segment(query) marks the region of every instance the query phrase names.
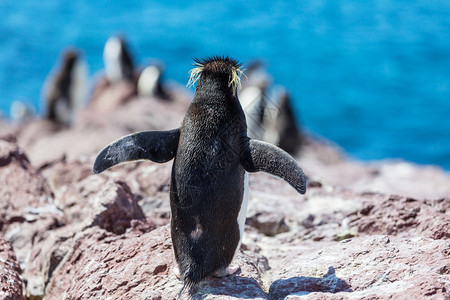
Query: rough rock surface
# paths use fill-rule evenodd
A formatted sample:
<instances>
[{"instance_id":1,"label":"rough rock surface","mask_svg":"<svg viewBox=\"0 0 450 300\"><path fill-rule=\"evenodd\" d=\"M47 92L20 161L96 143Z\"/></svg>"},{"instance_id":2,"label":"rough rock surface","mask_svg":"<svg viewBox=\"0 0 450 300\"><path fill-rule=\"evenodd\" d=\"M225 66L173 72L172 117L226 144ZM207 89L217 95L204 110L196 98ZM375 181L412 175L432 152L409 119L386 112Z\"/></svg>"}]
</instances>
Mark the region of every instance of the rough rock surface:
<instances>
[{"instance_id":1,"label":"rough rock surface","mask_svg":"<svg viewBox=\"0 0 450 300\"><path fill-rule=\"evenodd\" d=\"M97 228L101 231L103 235L110 233L116 235L120 235L125 233L126 229L132 227L132 223L145 220L145 216L129 188L124 182L118 181L105 180L105 178L98 177L91 180L100 188L96 191L88 191L89 196L83 195L79 190L75 190L73 196L79 195L80 199L76 205L72 203L66 210L68 215L71 215L67 219L70 223L66 226L42 233L34 240L32 249L26 269L25 276L27 280L27 296L38 297L44 296L45 292L45 288L53 276L53 272L68 254L76 247L77 234L82 234L92 228ZM74 214L74 205L80 214ZM154 229L156 226L152 225L147 227ZM88 189L90 184L83 185ZM94 256L88 255L89 259ZM100 182L95 180L100 178Z\"/></svg>"},{"instance_id":2,"label":"rough rock surface","mask_svg":"<svg viewBox=\"0 0 450 300\"><path fill-rule=\"evenodd\" d=\"M447 242L442 240L432 240L420 237L404 239L396 237L376 236L357 238L344 240L333 246L302 255L299 262L291 263L298 260L298 254L294 252L290 253L282 263L284 267L271 273L273 282L268 293L270 299L283 299L289 294L305 295L309 294L311 298L318 295L335 294L344 298L355 299L391 298L398 299L421 299L431 296L442 299L448 295L450 286L448 269L449 265L449 246Z\"/></svg>"},{"instance_id":3,"label":"rough rock surface","mask_svg":"<svg viewBox=\"0 0 450 300\"><path fill-rule=\"evenodd\" d=\"M369 163L365 163L349 159L339 147L329 142L318 139L307 139L304 147L300 150L299 161L308 175L316 180L326 182L331 185L344 187L359 192L381 192L385 193L405 196L413 198L423 198L434 199L446 197L450 196L450 177L438 167L434 166L421 166L411 163L399 160L388 160ZM420 182L420 189L418 185Z\"/></svg>"},{"instance_id":4,"label":"rough rock surface","mask_svg":"<svg viewBox=\"0 0 450 300\"><path fill-rule=\"evenodd\" d=\"M22 293L23 285L22 278L20 277L21 271L20 267L18 263L14 252L11 246L7 241L0 237L0 299L5 300L20 300L24 298Z\"/></svg>"},{"instance_id":5,"label":"rough rock surface","mask_svg":"<svg viewBox=\"0 0 450 300\"><path fill-rule=\"evenodd\" d=\"M358 227L357 231L361 233L370 234L384 234L391 235L412 236L416 234L434 239L450 239L450 215L447 208L440 211L436 211L436 202L443 202L449 204L450 198L443 198L432 202L396 196L389 196L376 203L367 202L363 202L363 206L354 217L352 215L350 224Z\"/></svg>"},{"instance_id":6,"label":"rough rock surface","mask_svg":"<svg viewBox=\"0 0 450 300\"><path fill-rule=\"evenodd\" d=\"M29 255L34 238L43 232L64 225L64 217L62 211L55 205L54 201L53 194L46 180L35 167L31 165L27 157L14 141L0 140L0 232L14 247L18 260L23 270Z\"/></svg>"},{"instance_id":7,"label":"rough rock surface","mask_svg":"<svg viewBox=\"0 0 450 300\"><path fill-rule=\"evenodd\" d=\"M18 127L1 124L8 129L0 137L0 235L11 244L17 256L12 283L18 287L18 298L47 299L175 299L183 285L172 273L174 260L168 224L170 220L169 195L171 163L139 162L117 166L99 175L92 174L92 165L98 151L112 141L128 133L143 130L163 130L178 127L188 104L185 93L174 93L175 101L169 102L151 98L132 98L131 86L120 85L112 87L103 86L95 93L96 100L78 116L71 128L60 128L41 119ZM194 299L450 299L450 175L436 167L418 166L405 162L378 162L368 164L351 160L334 145L309 136L305 141L297 157L309 178L307 195L299 195L285 182L262 173L250 174L250 200L243 242L234 263L241 266L237 274L224 278L207 278L191 293ZM13 258L12 249L0 244L0 263L4 261L3 252ZM22 295L20 273L26 294Z\"/></svg>"},{"instance_id":8,"label":"rough rock surface","mask_svg":"<svg viewBox=\"0 0 450 300\"><path fill-rule=\"evenodd\" d=\"M134 229L121 236L116 235L94 228L85 231L76 235L73 242L76 246L65 258L47 286L46 299L60 299L60 295L65 295L69 298L76 295L83 298L105 298L109 297L125 299L171 299L176 297L183 284L172 274L174 260L169 227L165 225L155 230L151 227L144 230ZM229 277L224 280L212 279L202 284L198 289L198 293L206 293L211 290L214 295L233 295L237 292L229 287L234 286L240 290L246 288L246 295L264 300L265 294L261 289L258 274L255 266L256 258L241 252L237 259L243 266L240 276Z\"/></svg>"}]
</instances>

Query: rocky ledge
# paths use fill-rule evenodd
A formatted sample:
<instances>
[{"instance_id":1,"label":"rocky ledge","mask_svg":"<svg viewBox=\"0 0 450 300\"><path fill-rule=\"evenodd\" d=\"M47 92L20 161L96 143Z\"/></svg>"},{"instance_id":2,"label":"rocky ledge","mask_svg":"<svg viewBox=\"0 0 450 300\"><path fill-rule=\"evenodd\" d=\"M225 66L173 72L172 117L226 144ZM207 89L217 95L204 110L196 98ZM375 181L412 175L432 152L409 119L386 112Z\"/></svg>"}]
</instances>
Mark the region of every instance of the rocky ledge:
<instances>
[{"instance_id":1,"label":"rocky ledge","mask_svg":"<svg viewBox=\"0 0 450 300\"><path fill-rule=\"evenodd\" d=\"M42 120L16 127L1 124L0 155L0 299L175 299L183 284L172 274L174 260L168 225L170 216L168 189L172 162L161 164L142 162L118 166L99 175L94 175L91 170L97 151L115 139L128 133L141 130L171 129L179 126L189 102L181 92L172 103L158 99L136 98L122 103L113 99L110 106L95 105L80 114L71 128L61 128ZM336 147L328 142L308 137L297 157L309 178L307 194L301 196L283 181L261 173L250 175L251 192L244 239L235 262L241 266L237 274L221 279L209 278L201 283L192 298L197 299L450 299L450 175L436 167L419 166L405 162L380 162L367 164L351 160ZM121 93L108 91L110 98Z\"/></svg>"}]
</instances>

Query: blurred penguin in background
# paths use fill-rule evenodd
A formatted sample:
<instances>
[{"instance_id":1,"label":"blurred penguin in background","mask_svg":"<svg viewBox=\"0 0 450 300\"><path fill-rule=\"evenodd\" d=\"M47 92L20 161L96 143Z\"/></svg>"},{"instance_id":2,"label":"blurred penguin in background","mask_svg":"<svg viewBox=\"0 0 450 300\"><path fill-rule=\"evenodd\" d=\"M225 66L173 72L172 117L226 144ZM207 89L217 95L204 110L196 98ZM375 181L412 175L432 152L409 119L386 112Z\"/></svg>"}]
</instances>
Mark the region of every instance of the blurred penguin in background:
<instances>
[{"instance_id":1,"label":"blurred penguin in background","mask_svg":"<svg viewBox=\"0 0 450 300\"><path fill-rule=\"evenodd\" d=\"M249 86L249 85L253 85L263 77L270 77L267 72L265 68L265 64L262 59L257 59L248 63L245 68L245 76L242 80L241 85L241 90L243 90Z\"/></svg>"},{"instance_id":2,"label":"blurred penguin in background","mask_svg":"<svg viewBox=\"0 0 450 300\"><path fill-rule=\"evenodd\" d=\"M120 36L111 36L107 41L104 47L103 56L104 63L105 67L105 74L107 79L110 84L114 84L123 81L135 82L134 68L134 64L126 43L124 38Z\"/></svg>"},{"instance_id":3,"label":"blurred penguin in background","mask_svg":"<svg viewBox=\"0 0 450 300\"><path fill-rule=\"evenodd\" d=\"M303 136L299 127L297 124L291 98L285 88L280 86L273 88L271 86L273 80L266 70L265 65L261 60L256 60L247 66L247 80L243 80L243 87L240 94L241 103L245 113L248 127L248 133L249 137L265 141L278 146L290 154L295 154L300 148Z\"/></svg>"},{"instance_id":4,"label":"blurred penguin in background","mask_svg":"<svg viewBox=\"0 0 450 300\"><path fill-rule=\"evenodd\" d=\"M94 78L93 88L90 93L89 110L94 111L109 111L135 98L137 91L136 92L137 77L135 73L134 62L124 37L119 36L112 36L105 42L103 53L104 69L104 73Z\"/></svg>"},{"instance_id":5,"label":"blurred penguin in background","mask_svg":"<svg viewBox=\"0 0 450 300\"><path fill-rule=\"evenodd\" d=\"M284 87L276 87L274 93L274 97L275 101L270 102L266 109L265 118L266 129L264 135L264 140L278 146L287 152L291 154L297 153L301 146L303 138L302 132L300 128L297 124L291 98L289 94ZM273 105L273 107L269 106Z\"/></svg>"},{"instance_id":6,"label":"blurred penguin in background","mask_svg":"<svg viewBox=\"0 0 450 300\"><path fill-rule=\"evenodd\" d=\"M165 68L164 64L161 62L156 62L144 68L139 77L137 85L137 91L139 96L146 97L155 97L164 100L171 100L170 96L164 87L162 83L162 79Z\"/></svg>"},{"instance_id":7,"label":"blurred penguin in background","mask_svg":"<svg viewBox=\"0 0 450 300\"><path fill-rule=\"evenodd\" d=\"M239 96L246 118L248 130L248 137L256 139L263 140L264 136L267 118L265 118L266 109L270 100L268 96L268 89L272 81L271 76L266 71L261 61L256 61L256 62L249 64L247 75L247 80L243 80L243 88L242 88Z\"/></svg>"},{"instance_id":8,"label":"blurred penguin in background","mask_svg":"<svg viewBox=\"0 0 450 300\"><path fill-rule=\"evenodd\" d=\"M12 121L17 124L25 123L31 121L35 116L35 110L33 106L27 101L20 100L16 100L14 101L13 101L10 107L10 116Z\"/></svg>"},{"instance_id":9,"label":"blurred penguin in background","mask_svg":"<svg viewBox=\"0 0 450 300\"><path fill-rule=\"evenodd\" d=\"M81 107L85 98L87 70L86 65L83 61L79 52L73 49L69 49L64 52L62 62L52 73L46 83L44 88L45 106L45 117L49 120L57 124L67 126L71 124L75 115Z\"/></svg>"}]
</instances>

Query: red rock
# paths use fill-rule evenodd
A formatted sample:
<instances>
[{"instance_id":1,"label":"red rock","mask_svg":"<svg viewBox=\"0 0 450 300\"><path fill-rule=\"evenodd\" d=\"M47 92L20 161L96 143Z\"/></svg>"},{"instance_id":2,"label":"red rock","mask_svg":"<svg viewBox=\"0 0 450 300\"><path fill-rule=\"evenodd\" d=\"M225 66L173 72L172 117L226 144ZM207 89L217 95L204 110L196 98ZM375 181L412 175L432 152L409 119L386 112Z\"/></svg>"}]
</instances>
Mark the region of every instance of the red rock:
<instances>
[{"instance_id":1,"label":"red rock","mask_svg":"<svg viewBox=\"0 0 450 300\"><path fill-rule=\"evenodd\" d=\"M309 254L303 255L300 260L297 253L293 252L286 259L283 270L272 268L271 273L271 278L275 279L270 288L269 295L271 299L282 299L289 294L304 295L301 299L385 299L390 298L399 299L443 299L449 296L450 283L447 275L440 274L441 270L445 269L448 259L444 252L450 245L442 240L434 240L423 238L402 239L385 236L373 236L351 239ZM295 296L288 299L296 299Z\"/></svg>"},{"instance_id":2,"label":"red rock","mask_svg":"<svg viewBox=\"0 0 450 300\"><path fill-rule=\"evenodd\" d=\"M64 223L63 213L54 203L53 195L44 177L31 165L23 151L16 144L0 139L0 231L4 236L13 246L17 254L18 260L22 267L26 265L26 260L30 252L33 238L39 232L46 231L59 226Z\"/></svg>"},{"instance_id":3,"label":"red rock","mask_svg":"<svg viewBox=\"0 0 450 300\"><path fill-rule=\"evenodd\" d=\"M181 283L172 274L173 252L167 224L170 218L169 189L172 162L162 164L139 162L117 166L99 175L92 174L92 165L98 151L117 138L134 131L171 129L179 126L189 102L177 94L172 102L143 98L120 99L128 91L126 86L110 89L104 91L117 98L109 103L95 104L78 115L72 127L61 129L43 121L34 121L15 131L19 145L24 147L26 155L17 146L11 133L0 144L0 221L3 225L1 232L12 244L22 267L28 296L49 299L78 299L93 298L130 299L174 299L181 288ZM402 162L363 163L351 160L334 145L308 137L298 158L310 180L306 195L300 195L285 182L262 173L250 174L249 221L254 227L246 225L242 246L235 262L242 267L237 275L220 279L208 278L198 286L196 297L206 299L371 299L407 298L444 299L448 294L450 245L445 239L449 239L450 176L438 168L418 166Z\"/></svg>"},{"instance_id":4,"label":"red rock","mask_svg":"<svg viewBox=\"0 0 450 300\"><path fill-rule=\"evenodd\" d=\"M47 284L52 277L55 270L58 266L74 249L74 243L78 233L83 232L88 228L97 227L106 230L103 234L95 239L106 237L109 232L116 234L123 234L127 228L133 227L138 232L145 232L149 230L153 230L156 226L150 222L143 222L145 217L129 188L126 184L120 181L114 182L99 176L94 177L103 182L101 190L93 191L83 199L85 203L78 203L79 216L68 218L71 224L49 231L40 233L33 242L33 246L27 266L25 276L27 280L27 295L33 297L43 297ZM81 182L86 188L94 180L96 187L98 183L93 178L87 178ZM66 207L65 211L70 213L74 207ZM82 209L79 204L83 205L86 209Z\"/></svg>"},{"instance_id":5,"label":"red rock","mask_svg":"<svg viewBox=\"0 0 450 300\"><path fill-rule=\"evenodd\" d=\"M0 116L0 139L4 139L9 136L14 136L15 131L11 123L10 125L5 118L2 117L4 116Z\"/></svg>"},{"instance_id":6,"label":"red rock","mask_svg":"<svg viewBox=\"0 0 450 300\"><path fill-rule=\"evenodd\" d=\"M437 166L422 166L402 161L389 161L363 162L349 159L339 147L327 141L307 137L305 140L305 145L298 154L299 161L308 176L315 181L324 182L329 185L338 186L358 192L371 192L400 195L420 199L437 199L450 196L450 175Z\"/></svg>"},{"instance_id":7,"label":"red rock","mask_svg":"<svg viewBox=\"0 0 450 300\"><path fill-rule=\"evenodd\" d=\"M36 207L42 204L50 203L51 199L48 199L51 194L51 192L44 178L32 167L23 151L14 144L0 140L0 181L2 185L1 195L2 201L2 210L0 220L2 224L8 223L16 215L24 213L28 206Z\"/></svg>"},{"instance_id":8,"label":"red rock","mask_svg":"<svg viewBox=\"0 0 450 300\"><path fill-rule=\"evenodd\" d=\"M47 177L49 184L55 192L57 198L57 202L63 211L69 223L85 223L90 226L97 225L108 230L118 233L123 233L126 228L130 227L130 221L136 219L143 219L144 215L140 207L137 203L136 197L127 184L118 177L115 181L109 177L102 175L95 175L92 171L92 166L89 162L83 161L63 162L57 162L43 171L43 174Z\"/></svg>"},{"instance_id":9,"label":"red rock","mask_svg":"<svg viewBox=\"0 0 450 300\"><path fill-rule=\"evenodd\" d=\"M70 162L97 154L104 146L123 136L137 131L152 130L165 130L179 127L189 104L188 100L184 98L179 98L175 101L170 102L149 98L132 98L122 104L114 104L109 108L97 107L97 104L82 111L76 118L73 125L69 128L59 126L44 120L31 122L25 125L17 136L18 144L24 149L33 165L37 167L59 160L64 157ZM116 88L121 89L120 85Z\"/></svg>"},{"instance_id":10,"label":"red rock","mask_svg":"<svg viewBox=\"0 0 450 300\"><path fill-rule=\"evenodd\" d=\"M247 216L246 224L247 224L256 228L262 233L268 236L273 236L280 233L289 231L289 228L284 219L285 218L284 214L280 213L259 212L252 216Z\"/></svg>"},{"instance_id":11,"label":"red rock","mask_svg":"<svg viewBox=\"0 0 450 300\"><path fill-rule=\"evenodd\" d=\"M146 216L162 224L167 224L169 221L170 210L169 191L170 178L172 166L171 162L163 164L159 164L147 161L120 165L105 171L103 175L114 180L121 180L126 181L134 195L138 198L138 202Z\"/></svg>"},{"instance_id":12,"label":"red rock","mask_svg":"<svg viewBox=\"0 0 450 300\"><path fill-rule=\"evenodd\" d=\"M113 184L108 182L94 199L91 198L88 204L91 210L92 225L97 226L106 230L117 234L121 234L125 232L126 228L129 228L132 220L137 219L144 219L145 217L141 209L130 190L130 189L124 182L118 181Z\"/></svg>"},{"instance_id":13,"label":"red rock","mask_svg":"<svg viewBox=\"0 0 450 300\"><path fill-rule=\"evenodd\" d=\"M78 298L104 298L111 297L119 299L175 299L183 284L172 273L174 258L168 225L145 233L133 230L122 236L113 235L96 227L88 229L78 234L75 238L73 251L68 255L56 270L49 283L46 290L46 299L59 299L63 294L67 299ZM203 299L212 299L219 295L224 299L239 297L244 297L248 299L265 299L265 294L260 287L260 282L257 271L254 266L253 258L244 253L240 253L237 260L241 267L240 274L222 279L211 278L206 280L199 286L197 291L199 295L207 291L209 295Z\"/></svg>"},{"instance_id":14,"label":"red rock","mask_svg":"<svg viewBox=\"0 0 450 300\"><path fill-rule=\"evenodd\" d=\"M269 297L277 299L283 298L292 293L301 294L318 293L327 293L350 292L351 290L347 282L336 277L335 271L333 267L329 267L328 272L321 277L293 277L286 279L278 279L272 283L269 292Z\"/></svg>"},{"instance_id":15,"label":"red rock","mask_svg":"<svg viewBox=\"0 0 450 300\"><path fill-rule=\"evenodd\" d=\"M17 261L16 256L11 246L7 241L0 237L0 299L9 300L19 300L24 299L22 292L23 286L22 280L20 276L21 272L21 269Z\"/></svg>"},{"instance_id":16,"label":"red rock","mask_svg":"<svg viewBox=\"0 0 450 300\"><path fill-rule=\"evenodd\" d=\"M450 217L445 211L441 212L431 206L429 201L417 200L410 198L395 196L391 196L379 201L365 201L362 208L357 215L352 218L351 226L357 226L360 233L369 234L382 234L406 236L415 236L418 234L436 239L444 239L450 237Z\"/></svg>"},{"instance_id":17,"label":"red rock","mask_svg":"<svg viewBox=\"0 0 450 300\"><path fill-rule=\"evenodd\" d=\"M118 106L127 102L136 94L136 88L133 82L126 81L122 81L115 84L110 84L105 78L101 78L97 84L89 104L91 110L92 109L101 112L108 112L118 108Z\"/></svg>"},{"instance_id":18,"label":"red rock","mask_svg":"<svg viewBox=\"0 0 450 300\"><path fill-rule=\"evenodd\" d=\"M39 237L34 242L26 267L24 276L27 280L26 291L26 296L30 298L42 298L44 295L45 288L55 269L64 258L72 249L73 237L77 231L83 229L79 226L71 226L69 225L45 232L41 233Z\"/></svg>"}]
</instances>

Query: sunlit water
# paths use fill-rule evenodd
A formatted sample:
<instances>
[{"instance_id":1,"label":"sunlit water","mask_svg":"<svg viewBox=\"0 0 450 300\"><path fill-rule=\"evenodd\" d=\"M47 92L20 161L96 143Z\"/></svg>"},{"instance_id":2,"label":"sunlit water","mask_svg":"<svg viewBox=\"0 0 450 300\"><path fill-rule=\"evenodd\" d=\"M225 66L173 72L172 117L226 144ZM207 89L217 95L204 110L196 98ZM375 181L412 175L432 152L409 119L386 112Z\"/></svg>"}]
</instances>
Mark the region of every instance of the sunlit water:
<instances>
[{"instance_id":1,"label":"sunlit water","mask_svg":"<svg viewBox=\"0 0 450 300\"><path fill-rule=\"evenodd\" d=\"M73 45L83 50L91 76L102 69L102 52L105 41L112 34L119 32L126 36L137 61L142 64L152 58L162 59L167 67L166 78L186 84L192 58L218 54L228 54L244 62L256 58L264 58L276 84L284 85L292 93L299 121L310 130L335 141L355 157L363 159L402 158L424 164L438 164L450 171L450 1L395 1L391 0L355 1L331 1L308 0L295 3L288 1L228 1L205 3L198 1L132 3L128 1L0 1L0 110L7 114L11 101L24 98L39 108L42 83L66 46Z\"/></svg>"}]
</instances>

